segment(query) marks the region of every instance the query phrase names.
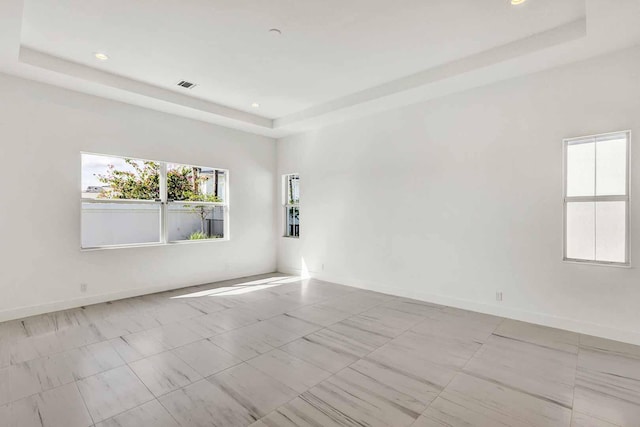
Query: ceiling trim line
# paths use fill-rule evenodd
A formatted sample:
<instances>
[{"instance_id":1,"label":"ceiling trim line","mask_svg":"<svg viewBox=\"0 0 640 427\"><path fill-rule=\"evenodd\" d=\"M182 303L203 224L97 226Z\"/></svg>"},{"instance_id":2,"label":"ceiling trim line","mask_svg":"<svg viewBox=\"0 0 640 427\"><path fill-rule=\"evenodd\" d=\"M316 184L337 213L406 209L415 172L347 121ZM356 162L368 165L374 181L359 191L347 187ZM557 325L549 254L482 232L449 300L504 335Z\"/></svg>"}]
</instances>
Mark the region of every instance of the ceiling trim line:
<instances>
[{"instance_id":1,"label":"ceiling trim line","mask_svg":"<svg viewBox=\"0 0 640 427\"><path fill-rule=\"evenodd\" d=\"M275 129L283 128L301 122L362 104L422 87L485 68L583 38L587 36L587 28L586 15L579 19L543 32L537 33L510 43L490 49L398 79L342 97L324 104L275 119L274 124Z\"/></svg>"}]
</instances>

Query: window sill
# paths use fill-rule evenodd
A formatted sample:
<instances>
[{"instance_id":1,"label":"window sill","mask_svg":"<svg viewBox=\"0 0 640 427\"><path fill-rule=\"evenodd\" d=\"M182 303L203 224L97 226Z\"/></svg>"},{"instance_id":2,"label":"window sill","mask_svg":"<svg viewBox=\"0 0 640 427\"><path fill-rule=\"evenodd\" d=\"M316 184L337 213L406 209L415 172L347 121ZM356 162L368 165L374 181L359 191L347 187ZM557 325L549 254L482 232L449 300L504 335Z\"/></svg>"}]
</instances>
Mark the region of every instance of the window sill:
<instances>
[{"instance_id":1,"label":"window sill","mask_svg":"<svg viewBox=\"0 0 640 427\"><path fill-rule=\"evenodd\" d=\"M586 261L571 259L563 259L563 263L574 264L587 265L601 267L606 267L623 268L628 269L632 268L631 263L612 263L592 261Z\"/></svg>"},{"instance_id":2,"label":"window sill","mask_svg":"<svg viewBox=\"0 0 640 427\"><path fill-rule=\"evenodd\" d=\"M282 238L287 239L295 239L297 240L301 237L297 236L282 236Z\"/></svg>"},{"instance_id":3,"label":"window sill","mask_svg":"<svg viewBox=\"0 0 640 427\"><path fill-rule=\"evenodd\" d=\"M136 248L159 247L175 246L197 244L202 244L218 242L226 242L230 240L229 238L217 238L213 239L188 240L163 243L146 243L136 244L116 245L93 247L84 248L80 248L80 252L89 252L109 250L124 249Z\"/></svg>"}]
</instances>

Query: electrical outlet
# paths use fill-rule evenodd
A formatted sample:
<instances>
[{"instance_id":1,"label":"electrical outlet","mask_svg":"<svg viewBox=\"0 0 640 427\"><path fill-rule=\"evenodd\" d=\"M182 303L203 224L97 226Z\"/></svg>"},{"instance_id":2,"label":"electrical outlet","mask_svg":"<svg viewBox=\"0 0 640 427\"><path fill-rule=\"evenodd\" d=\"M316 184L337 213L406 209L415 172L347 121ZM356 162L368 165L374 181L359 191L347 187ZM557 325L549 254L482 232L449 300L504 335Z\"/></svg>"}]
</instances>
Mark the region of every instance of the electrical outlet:
<instances>
[{"instance_id":1,"label":"electrical outlet","mask_svg":"<svg viewBox=\"0 0 640 427\"><path fill-rule=\"evenodd\" d=\"M88 285L85 283L81 283L80 286L80 291L83 293L87 291L87 289Z\"/></svg>"},{"instance_id":2,"label":"electrical outlet","mask_svg":"<svg viewBox=\"0 0 640 427\"><path fill-rule=\"evenodd\" d=\"M502 301L503 299L503 295L502 291L497 291L496 294L496 301Z\"/></svg>"}]
</instances>

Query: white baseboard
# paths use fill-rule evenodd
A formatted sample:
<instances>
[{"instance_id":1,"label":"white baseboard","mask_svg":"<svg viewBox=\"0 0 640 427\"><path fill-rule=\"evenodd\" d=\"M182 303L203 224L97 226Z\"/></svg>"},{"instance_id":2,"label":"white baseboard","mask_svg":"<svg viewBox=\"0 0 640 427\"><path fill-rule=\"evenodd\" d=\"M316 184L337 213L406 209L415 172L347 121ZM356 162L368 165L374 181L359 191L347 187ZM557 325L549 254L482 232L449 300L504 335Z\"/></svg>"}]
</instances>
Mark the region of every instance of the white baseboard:
<instances>
[{"instance_id":1,"label":"white baseboard","mask_svg":"<svg viewBox=\"0 0 640 427\"><path fill-rule=\"evenodd\" d=\"M574 332L628 343L640 346L640 332L618 329L604 325L567 318L501 306L481 303L470 300L461 299L448 296L431 294L423 292L398 288L390 285L341 277L317 272L310 272L311 277L321 280L388 294L467 310L511 319Z\"/></svg>"},{"instance_id":2,"label":"white baseboard","mask_svg":"<svg viewBox=\"0 0 640 427\"><path fill-rule=\"evenodd\" d=\"M260 271L226 277L227 276L220 277L211 282L189 284L177 286L157 286L133 289L124 291L94 295L30 306L25 306L17 308L4 310L0 311L0 322L24 318L32 316L96 304L113 301L177 289L181 289L204 284L222 282L229 280L239 279L256 275L276 273L272 271Z\"/></svg>"},{"instance_id":3,"label":"white baseboard","mask_svg":"<svg viewBox=\"0 0 640 427\"><path fill-rule=\"evenodd\" d=\"M309 272L309 276L325 281L433 303L512 319L604 338L640 345L640 332L623 330L593 323L501 306L485 304L463 299L411 290L403 289L384 284L336 276L329 274L314 272ZM84 306L112 301L160 292L185 288L202 284L202 283L179 286L159 286L134 289L118 292L95 295L31 306L22 307L0 311L0 322ZM244 274L218 278L215 282L221 282L256 275L274 273L270 271L261 271ZM301 269L280 267L279 272L284 274L301 275Z\"/></svg>"}]
</instances>

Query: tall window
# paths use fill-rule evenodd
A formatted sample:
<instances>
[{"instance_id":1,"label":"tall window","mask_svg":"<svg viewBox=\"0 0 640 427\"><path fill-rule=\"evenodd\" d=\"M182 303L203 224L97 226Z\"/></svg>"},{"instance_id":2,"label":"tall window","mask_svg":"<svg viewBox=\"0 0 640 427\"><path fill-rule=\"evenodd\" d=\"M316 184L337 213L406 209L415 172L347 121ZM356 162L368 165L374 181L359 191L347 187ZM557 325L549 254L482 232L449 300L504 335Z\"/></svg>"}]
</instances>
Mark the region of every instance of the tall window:
<instances>
[{"instance_id":1,"label":"tall window","mask_svg":"<svg viewBox=\"0 0 640 427\"><path fill-rule=\"evenodd\" d=\"M285 237L299 237L299 219L300 207L299 209L300 196L299 185L300 179L298 174L288 174L284 176L284 186L283 193L285 197L284 203L285 211Z\"/></svg>"},{"instance_id":2,"label":"tall window","mask_svg":"<svg viewBox=\"0 0 640 427\"><path fill-rule=\"evenodd\" d=\"M82 153L81 246L85 248L169 243L183 241L223 238L228 235L227 206L227 171L214 168Z\"/></svg>"},{"instance_id":3,"label":"tall window","mask_svg":"<svg viewBox=\"0 0 640 427\"><path fill-rule=\"evenodd\" d=\"M564 260L591 262L607 264L629 264L629 150L630 136L628 131L564 140L565 158L564 216L565 220Z\"/></svg>"}]
</instances>

